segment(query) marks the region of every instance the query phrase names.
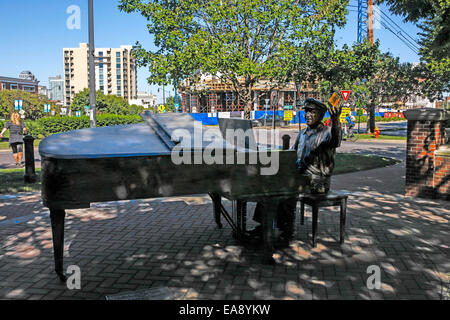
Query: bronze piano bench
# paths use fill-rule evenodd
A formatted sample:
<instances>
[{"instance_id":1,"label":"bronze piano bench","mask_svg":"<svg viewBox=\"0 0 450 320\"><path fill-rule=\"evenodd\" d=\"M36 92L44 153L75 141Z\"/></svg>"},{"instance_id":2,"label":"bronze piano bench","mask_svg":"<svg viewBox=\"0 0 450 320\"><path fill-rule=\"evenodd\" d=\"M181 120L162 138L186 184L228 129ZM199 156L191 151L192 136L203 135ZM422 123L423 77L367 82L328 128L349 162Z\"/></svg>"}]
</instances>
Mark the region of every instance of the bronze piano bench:
<instances>
[{"instance_id":1,"label":"bronze piano bench","mask_svg":"<svg viewBox=\"0 0 450 320\"><path fill-rule=\"evenodd\" d=\"M303 225L304 223L304 208L305 204L306 204L312 207L312 242L314 248L316 245L317 228L318 216L318 209L322 207L336 206L339 205L340 207L340 243L342 244L344 240L347 201L348 195L343 193L335 192L330 192L326 194L301 194L298 198L301 204L300 211L300 224Z\"/></svg>"}]
</instances>

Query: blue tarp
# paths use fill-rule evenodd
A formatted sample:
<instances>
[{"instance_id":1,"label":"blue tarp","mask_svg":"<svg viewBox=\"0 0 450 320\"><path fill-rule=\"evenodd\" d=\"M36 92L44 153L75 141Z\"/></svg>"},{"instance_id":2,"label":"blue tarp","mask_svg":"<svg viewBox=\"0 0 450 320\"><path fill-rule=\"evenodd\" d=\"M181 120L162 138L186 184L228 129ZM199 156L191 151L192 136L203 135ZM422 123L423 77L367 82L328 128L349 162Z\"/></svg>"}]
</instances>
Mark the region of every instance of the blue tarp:
<instances>
[{"instance_id":1,"label":"blue tarp","mask_svg":"<svg viewBox=\"0 0 450 320\"><path fill-rule=\"evenodd\" d=\"M218 113L189 113L196 121L201 121L203 125L218 125ZM301 123L305 123L305 119L304 117L305 111L299 111L301 112L296 112L296 116L294 116L293 120L288 123L294 124L298 123L300 118ZM271 117L273 115L273 111L254 111L254 119L259 119L264 117L264 113ZM279 117L284 117L284 111L275 111L276 115L281 116ZM384 117L384 112L376 112L375 115L377 116ZM327 111L324 117L325 118L329 117L329 113ZM357 116L356 112L352 112L352 115Z\"/></svg>"},{"instance_id":2,"label":"blue tarp","mask_svg":"<svg viewBox=\"0 0 450 320\"><path fill-rule=\"evenodd\" d=\"M217 116L210 116L213 114L203 113L190 113L194 120L201 121L203 125L218 125L218 121L217 112L215 115Z\"/></svg>"}]
</instances>

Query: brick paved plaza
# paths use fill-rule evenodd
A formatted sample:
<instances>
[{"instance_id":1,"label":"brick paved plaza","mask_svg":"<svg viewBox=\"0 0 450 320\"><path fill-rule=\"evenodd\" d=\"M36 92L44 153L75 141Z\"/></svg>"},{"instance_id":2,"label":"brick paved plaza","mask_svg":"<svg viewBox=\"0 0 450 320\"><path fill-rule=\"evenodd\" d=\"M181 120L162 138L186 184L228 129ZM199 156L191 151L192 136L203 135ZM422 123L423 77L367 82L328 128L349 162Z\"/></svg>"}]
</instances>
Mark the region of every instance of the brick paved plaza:
<instances>
[{"instance_id":1,"label":"brick paved plaza","mask_svg":"<svg viewBox=\"0 0 450 320\"><path fill-rule=\"evenodd\" d=\"M246 247L236 242L231 235L231 228L225 224L223 229L217 229L212 214L212 204L207 195L177 198L154 199L93 204L90 209L67 210L65 244L65 268L74 264L81 268L81 290L70 290L58 280L53 271L52 239L48 209L41 206L40 193L26 193L13 196L0 196L0 299L104 299L108 295L150 288L168 288L175 299L435 299L448 298L449 280L449 225L450 209L447 202L404 197L397 193L384 194L377 189L377 184L383 186L383 181L376 178L384 175L386 190L393 186L389 181L402 178L403 163L389 168L366 171L367 186L358 186L356 181L362 177L357 173L335 176L333 185L342 191L351 183L346 230L347 236L344 246L339 245L339 220L337 208L331 210L321 209L319 213L319 240L316 248L312 248L310 241L311 217L308 206L304 226L297 225L296 239L288 249L276 252L276 266L261 265L262 248ZM368 290L367 280L371 274L366 272L370 265L379 266L381 273L381 289ZM249 223L252 228L251 215L255 204L249 204Z\"/></svg>"}]
</instances>

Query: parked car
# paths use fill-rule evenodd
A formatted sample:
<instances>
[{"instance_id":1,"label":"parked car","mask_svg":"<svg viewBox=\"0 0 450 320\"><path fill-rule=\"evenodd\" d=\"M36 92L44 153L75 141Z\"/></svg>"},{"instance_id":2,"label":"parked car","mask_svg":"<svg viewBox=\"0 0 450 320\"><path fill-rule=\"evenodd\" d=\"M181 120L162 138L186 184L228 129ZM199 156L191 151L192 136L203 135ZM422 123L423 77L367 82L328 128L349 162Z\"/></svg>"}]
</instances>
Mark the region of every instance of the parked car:
<instances>
[{"instance_id":1,"label":"parked car","mask_svg":"<svg viewBox=\"0 0 450 320\"><path fill-rule=\"evenodd\" d=\"M266 125L267 126L272 126L273 115L271 114L266 114L266 115L258 119L256 119L252 120L252 123L253 127L257 127ZM275 126L278 127L286 127L289 125L289 121L285 121L282 116L276 115L275 118Z\"/></svg>"}]
</instances>

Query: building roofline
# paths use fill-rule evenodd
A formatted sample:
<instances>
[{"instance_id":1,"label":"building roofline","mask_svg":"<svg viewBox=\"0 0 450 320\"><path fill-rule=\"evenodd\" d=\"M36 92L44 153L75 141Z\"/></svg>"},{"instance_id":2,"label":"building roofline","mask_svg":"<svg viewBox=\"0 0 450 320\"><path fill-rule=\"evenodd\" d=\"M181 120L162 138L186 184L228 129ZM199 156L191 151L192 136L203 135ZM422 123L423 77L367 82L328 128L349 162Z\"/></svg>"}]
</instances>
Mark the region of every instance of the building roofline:
<instances>
[{"instance_id":1,"label":"building roofline","mask_svg":"<svg viewBox=\"0 0 450 320\"><path fill-rule=\"evenodd\" d=\"M14 82L16 83L32 85L38 85L40 81L36 80L29 80L18 78L8 77L0 76L0 81Z\"/></svg>"}]
</instances>

